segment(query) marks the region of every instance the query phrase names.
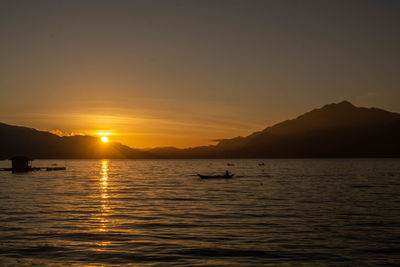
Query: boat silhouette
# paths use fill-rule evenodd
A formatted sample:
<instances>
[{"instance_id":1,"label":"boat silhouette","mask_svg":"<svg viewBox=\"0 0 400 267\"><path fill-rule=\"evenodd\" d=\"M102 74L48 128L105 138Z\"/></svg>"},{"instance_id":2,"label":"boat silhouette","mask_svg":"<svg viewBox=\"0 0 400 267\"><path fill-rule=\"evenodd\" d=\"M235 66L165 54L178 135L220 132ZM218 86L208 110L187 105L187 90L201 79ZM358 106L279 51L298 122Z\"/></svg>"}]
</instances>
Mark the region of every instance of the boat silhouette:
<instances>
[{"instance_id":1,"label":"boat silhouette","mask_svg":"<svg viewBox=\"0 0 400 267\"><path fill-rule=\"evenodd\" d=\"M233 174L226 173L223 175L206 175L196 174L202 179L229 179L233 177L235 175Z\"/></svg>"}]
</instances>

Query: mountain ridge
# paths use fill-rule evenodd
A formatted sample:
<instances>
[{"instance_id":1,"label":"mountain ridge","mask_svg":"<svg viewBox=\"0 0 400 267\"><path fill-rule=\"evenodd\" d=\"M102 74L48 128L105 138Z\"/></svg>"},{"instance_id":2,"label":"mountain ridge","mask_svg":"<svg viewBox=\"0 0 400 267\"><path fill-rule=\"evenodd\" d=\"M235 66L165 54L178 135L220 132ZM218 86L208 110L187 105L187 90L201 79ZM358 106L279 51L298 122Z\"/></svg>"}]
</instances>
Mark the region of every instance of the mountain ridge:
<instances>
[{"instance_id":1,"label":"mountain ridge","mask_svg":"<svg viewBox=\"0 0 400 267\"><path fill-rule=\"evenodd\" d=\"M227 154L231 157L354 157L374 156L381 157L398 157L400 154L395 148L400 149L399 141L395 134L400 134L400 114L376 108L357 107L347 101L336 103L328 104L305 113L293 119L278 123L244 137L239 136L234 138L221 140L214 146L202 147L200 155L205 156L207 149L210 157L222 157ZM182 157L189 157L196 153L197 148L185 149ZM376 138L380 145L374 147L365 140L369 138ZM380 136L389 137L386 144L382 144ZM354 142L353 152L347 148ZM323 141L334 144L326 145ZM346 146L340 145L341 141ZM369 152L368 147L373 147ZM380 129L385 129L381 133ZM318 145L313 143L318 141ZM391 144L393 148L389 148Z\"/></svg>"},{"instance_id":2,"label":"mountain ridge","mask_svg":"<svg viewBox=\"0 0 400 267\"><path fill-rule=\"evenodd\" d=\"M347 101L328 104L305 113L293 119L283 121L243 137L239 136L234 138L220 140L216 145L203 146L180 149L173 147L161 147L145 150L131 148L120 143L112 142L106 145L101 143L98 137L80 135L60 137L52 133L22 126L16 126L0 123L0 156L4 158L22 154L35 158L256 158L325 157L400 157L400 114L376 108L357 107Z\"/></svg>"},{"instance_id":3,"label":"mountain ridge","mask_svg":"<svg viewBox=\"0 0 400 267\"><path fill-rule=\"evenodd\" d=\"M40 131L33 128L22 126L18 126L0 123L0 158L9 158L16 155L23 155L35 158L119 158L146 157L145 152L133 149L119 143L113 142L107 145L107 149L105 149L105 145L101 143L100 139L92 136L83 135L65 136L61 136L45 131Z\"/></svg>"}]
</instances>

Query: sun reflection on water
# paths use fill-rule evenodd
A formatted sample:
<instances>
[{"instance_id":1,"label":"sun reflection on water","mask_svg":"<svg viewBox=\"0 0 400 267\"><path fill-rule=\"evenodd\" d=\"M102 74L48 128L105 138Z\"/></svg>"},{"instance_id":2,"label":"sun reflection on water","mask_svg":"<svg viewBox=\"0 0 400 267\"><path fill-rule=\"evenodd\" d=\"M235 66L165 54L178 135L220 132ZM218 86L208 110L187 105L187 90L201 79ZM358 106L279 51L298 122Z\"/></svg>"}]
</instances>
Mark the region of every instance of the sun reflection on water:
<instances>
[{"instance_id":1,"label":"sun reflection on water","mask_svg":"<svg viewBox=\"0 0 400 267\"><path fill-rule=\"evenodd\" d=\"M108 198L109 198L108 190L109 184L109 161L107 160L102 160L101 163L101 168L99 184L101 205L100 208L100 214L98 218L99 220L99 227L96 229L100 232L104 233L108 231L107 228L110 222L107 218L108 214L110 210L109 202ZM104 247L110 244L110 242L102 241L100 241L97 245L101 247Z\"/></svg>"}]
</instances>

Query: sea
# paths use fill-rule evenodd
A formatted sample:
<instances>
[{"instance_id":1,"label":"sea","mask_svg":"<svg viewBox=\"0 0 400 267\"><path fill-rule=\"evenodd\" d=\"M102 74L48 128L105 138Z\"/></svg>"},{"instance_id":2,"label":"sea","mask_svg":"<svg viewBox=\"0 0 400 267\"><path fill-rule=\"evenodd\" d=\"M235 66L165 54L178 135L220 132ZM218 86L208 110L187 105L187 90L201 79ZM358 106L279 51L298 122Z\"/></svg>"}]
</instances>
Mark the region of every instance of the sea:
<instances>
[{"instance_id":1,"label":"sea","mask_svg":"<svg viewBox=\"0 0 400 267\"><path fill-rule=\"evenodd\" d=\"M33 167L66 166L66 171L36 171L25 173L0 172L0 266L270 266L353 266L400 265L400 159L234 159L168 160L34 160ZM196 174L222 174L227 170L236 175L231 179L200 179ZM1 167L9 167L10 163L3 160Z\"/></svg>"}]
</instances>

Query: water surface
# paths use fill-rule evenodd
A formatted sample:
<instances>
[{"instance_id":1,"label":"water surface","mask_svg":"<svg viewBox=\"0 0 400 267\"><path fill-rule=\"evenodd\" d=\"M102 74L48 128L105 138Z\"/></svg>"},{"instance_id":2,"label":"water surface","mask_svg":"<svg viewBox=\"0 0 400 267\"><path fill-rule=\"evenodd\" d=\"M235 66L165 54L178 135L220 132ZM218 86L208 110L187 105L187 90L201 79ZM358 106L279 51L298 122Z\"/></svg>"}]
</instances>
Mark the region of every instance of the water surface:
<instances>
[{"instance_id":1,"label":"water surface","mask_svg":"<svg viewBox=\"0 0 400 267\"><path fill-rule=\"evenodd\" d=\"M57 266L74 265L105 266L109 265L210 266L257 266L281 264L298 265L361 265L400 264L400 159L349 159L237 160L34 160L34 166L66 166L68 170L52 172L41 171L19 174L0 171L0 266L45 265ZM201 180L195 174L199 173L206 174L221 173L227 170L235 173L235 178L228 180Z\"/></svg>"}]
</instances>

